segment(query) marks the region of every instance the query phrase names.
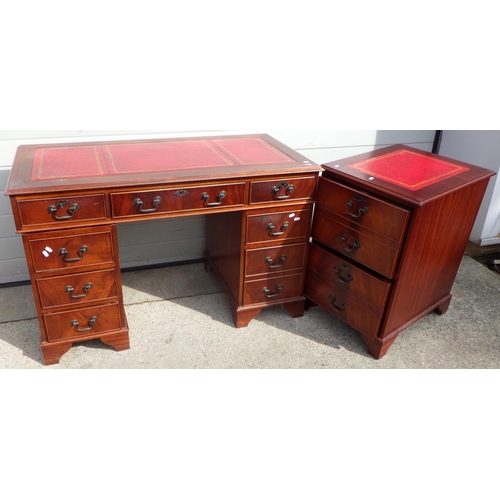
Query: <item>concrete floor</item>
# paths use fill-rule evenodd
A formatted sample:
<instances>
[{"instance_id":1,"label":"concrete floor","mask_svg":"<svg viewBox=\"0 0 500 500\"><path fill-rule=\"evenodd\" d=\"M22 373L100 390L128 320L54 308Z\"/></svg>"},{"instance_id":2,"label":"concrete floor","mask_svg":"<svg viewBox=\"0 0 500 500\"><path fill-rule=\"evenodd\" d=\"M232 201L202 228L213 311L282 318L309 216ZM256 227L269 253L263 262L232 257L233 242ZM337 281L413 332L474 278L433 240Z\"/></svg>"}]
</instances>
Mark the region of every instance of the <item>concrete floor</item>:
<instances>
[{"instance_id":1,"label":"concrete floor","mask_svg":"<svg viewBox=\"0 0 500 500\"><path fill-rule=\"evenodd\" d=\"M44 367L40 347L40 333L30 286L25 286L0 289L0 368L19 369L258 369L465 369L500 369L500 276L467 256L463 260L453 290L454 298L448 311L444 316L429 314L403 332L383 359L376 361L367 354L358 334L320 308L312 308L303 318L293 319L280 307L266 309L244 329L234 329L227 298L215 276L204 271L202 264L192 264L123 274L125 303L130 330L131 350L120 353L98 341L77 344L62 357L59 365Z\"/></svg>"}]
</instances>

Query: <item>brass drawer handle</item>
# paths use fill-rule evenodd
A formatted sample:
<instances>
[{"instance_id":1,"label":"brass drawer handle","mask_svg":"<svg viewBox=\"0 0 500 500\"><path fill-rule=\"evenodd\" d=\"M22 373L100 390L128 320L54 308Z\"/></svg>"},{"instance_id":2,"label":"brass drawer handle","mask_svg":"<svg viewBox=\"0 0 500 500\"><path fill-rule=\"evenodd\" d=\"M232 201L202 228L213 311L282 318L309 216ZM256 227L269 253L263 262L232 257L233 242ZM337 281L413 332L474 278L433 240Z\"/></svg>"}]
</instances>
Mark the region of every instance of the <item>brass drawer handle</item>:
<instances>
[{"instance_id":1,"label":"brass drawer handle","mask_svg":"<svg viewBox=\"0 0 500 500\"><path fill-rule=\"evenodd\" d=\"M95 316L88 321L88 327L86 328L79 329L80 324L79 322L75 320L71 321L70 325L74 328L77 333L84 333L90 331L94 328L95 324L98 320L99 319Z\"/></svg>"},{"instance_id":2,"label":"brass drawer handle","mask_svg":"<svg viewBox=\"0 0 500 500\"><path fill-rule=\"evenodd\" d=\"M336 280L340 282L341 283L346 284L350 283L354 279L352 275L348 274L345 278L340 275L344 271L349 274L351 270L350 268L347 264L343 263L341 263L339 268L337 265L334 269L335 275Z\"/></svg>"},{"instance_id":3,"label":"brass drawer handle","mask_svg":"<svg viewBox=\"0 0 500 500\"><path fill-rule=\"evenodd\" d=\"M74 288L71 286L66 286L65 291L65 293L68 293L71 299L79 300L85 298L89 295L90 290L92 289L93 285L90 281L89 283L87 283L83 289L84 294L80 295L74 295Z\"/></svg>"},{"instance_id":4,"label":"brass drawer handle","mask_svg":"<svg viewBox=\"0 0 500 500\"><path fill-rule=\"evenodd\" d=\"M265 261L269 269L277 269L283 267L287 258L286 254L280 257L280 264L275 264L274 265L273 260L271 257L267 257Z\"/></svg>"},{"instance_id":5,"label":"brass drawer handle","mask_svg":"<svg viewBox=\"0 0 500 500\"><path fill-rule=\"evenodd\" d=\"M368 207L363 207L359 209L357 214L355 213L350 212L349 208L352 208L354 204L351 200L348 200L346 204L348 208L346 209L346 213L353 218L359 218L367 213L368 213ZM356 201L361 203L365 201L363 198L359 196L355 196Z\"/></svg>"},{"instance_id":6,"label":"brass drawer handle","mask_svg":"<svg viewBox=\"0 0 500 500\"><path fill-rule=\"evenodd\" d=\"M284 235L286 231L289 227L291 222L287 221L286 221L284 225L281 228L280 232L274 232L275 228L275 227L271 222L267 227L267 228L269 232L269 236L274 237L276 237Z\"/></svg>"},{"instance_id":7,"label":"brass drawer handle","mask_svg":"<svg viewBox=\"0 0 500 500\"><path fill-rule=\"evenodd\" d=\"M347 309L347 305L345 304L343 304L339 307L335 305L336 299L335 297L331 296L329 296L330 307L335 311L340 313L345 311Z\"/></svg>"},{"instance_id":8,"label":"brass drawer handle","mask_svg":"<svg viewBox=\"0 0 500 500\"><path fill-rule=\"evenodd\" d=\"M272 193L275 200L282 200L289 199L291 195L295 188L293 184L289 184L285 182L283 182L278 184L272 188ZM284 189L287 194L285 195L281 195L280 197L279 193Z\"/></svg>"},{"instance_id":9,"label":"brass drawer handle","mask_svg":"<svg viewBox=\"0 0 500 500\"><path fill-rule=\"evenodd\" d=\"M227 195L226 191L221 191L217 197L218 202L214 202L210 203L209 204L210 196L207 192L202 193L201 198L204 202L204 205L208 207L213 207L220 206L225 198L227 197Z\"/></svg>"},{"instance_id":10,"label":"brass drawer handle","mask_svg":"<svg viewBox=\"0 0 500 500\"><path fill-rule=\"evenodd\" d=\"M59 249L59 255L63 257L63 261L67 263L73 263L81 261L84 257L86 255L84 254L88 252L88 247L84 245L79 249L78 254L79 257L74 258L70 259L68 257L69 252L64 248Z\"/></svg>"},{"instance_id":11,"label":"brass drawer handle","mask_svg":"<svg viewBox=\"0 0 500 500\"><path fill-rule=\"evenodd\" d=\"M54 220L60 221L64 221L73 218L75 214L79 209L79 205L75 203L71 203L70 201L66 200L61 200L53 205L49 206L47 210L49 214L51 214ZM58 210L67 207L68 207L67 211L68 215L64 216L57 216Z\"/></svg>"},{"instance_id":12,"label":"brass drawer handle","mask_svg":"<svg viewBox=\"0 0 500 500\"><path fill-rule=\"evenodd\" d=\"M283 286L278 284L276 293L272 294L270 290L267 287L262 290L264 291L262 291L266 298L275 298L280 296L282 289L283 291Z\"/></svg>"},{"instance_id":13,"label":"brass drawer handle","mask_svg":"<svg viewBox=\"0 0 500 500\"><path fill-rule=\"evenodd\" d=\"M138 213L146 214L148 213L152 213L156 211L162 200L161 196L156 196L153 201L152 204L152 208L148 209L143 209L144 202L139 198L136 198L133 203L137 208Z\"/></svg>"},{"instance_id":14,"label":"brass drawer handle","mask_svg":"<svg viewBox=\"0 0 500 500\"><path fill-rule=\"evenodd\" d=\"M361 248L361 243L357 241L352 245L353 246L347 244L347 238L344 234L340 236L341 242L341 247L345 250L349 252L353 252Z\"/></svg>"}]
</instances>

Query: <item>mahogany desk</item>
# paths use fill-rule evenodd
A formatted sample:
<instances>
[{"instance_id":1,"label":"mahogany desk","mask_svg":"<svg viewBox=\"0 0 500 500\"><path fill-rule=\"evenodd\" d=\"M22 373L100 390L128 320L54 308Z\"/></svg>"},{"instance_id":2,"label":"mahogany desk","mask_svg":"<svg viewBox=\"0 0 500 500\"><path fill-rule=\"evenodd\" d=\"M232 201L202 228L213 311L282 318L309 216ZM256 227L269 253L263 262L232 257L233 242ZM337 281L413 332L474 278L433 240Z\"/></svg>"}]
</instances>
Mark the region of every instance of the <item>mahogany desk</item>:
<instances>
[{"instance_id":1,"label":"mahogany desk","mask_svg":"<svg viewBox=\"0 0 500 500\"><path fill-rule=\"evenodd\" d=\"M129 349L129 331L124 309L116 224L141 220L207 214L207 269L213 269L222 281L230 301L236 327L244 327L264 308L281 305L295 317L303 316L306 299L304 295L305 271L312 216L319 174L323 169L267 135L242 136L21 146L18 150L5 195L10 196L17 232L22 234L41 330L41 347L46 364L56 364L74 343L97 338L118 350Z\"/></svg>"}]
</instances>

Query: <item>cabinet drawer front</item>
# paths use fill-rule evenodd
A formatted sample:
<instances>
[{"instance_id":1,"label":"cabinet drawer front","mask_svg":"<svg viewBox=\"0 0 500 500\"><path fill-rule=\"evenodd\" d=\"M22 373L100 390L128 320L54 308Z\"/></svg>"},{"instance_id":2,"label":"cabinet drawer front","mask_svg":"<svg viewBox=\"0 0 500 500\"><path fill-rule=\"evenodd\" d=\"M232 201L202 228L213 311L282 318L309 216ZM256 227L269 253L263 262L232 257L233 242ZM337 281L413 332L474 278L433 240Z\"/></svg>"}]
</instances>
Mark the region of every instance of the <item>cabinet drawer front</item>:
<instances>
[{"instance_id":1,"label":"cabinet drawer front","mask_svg":"<svg viewBox=\"0 0 500 500\"><path fill-rule=\"evenodd\" d=\"M277 302L302 296L302 274L264 279L245 283L244 302L244 306L248 306L253 304L270 303Z\"/></svg>"},{"instance_id":2,"label":"cabinet drawer front","mask_svg":"<svg viewBox=\"0 0 500 500\"><path fill-rule=\"evenodd\" d=\"M358 267L323 249L316 245L311 244L309 254L308 265L308 269L322 277L323 281L347 296L354 296L364 301L375 309L383 309L390 291L391 283L376 277L362 270Z\"/></svg>"},{"instance_id":3,"label":"cabinet drawer front","mask_svg":"<svg viewBox=\"0 0 500 500\"><path fill-rule=\"evenodd\" d=\"M300 211L276 212L258 215L249 215L247 218L247 243L266 243L284 240L305 239L308 234L309 228L310 214L310 210L298 210Z\"/></svg>"},{"instance_id":4,"label":"cabinet drawer front","mask_svg":"<svg viewBox=\"0 0 500 500\"><path fill-rule=\"evenodd\" d=\"M322 307L333 315L368 337L373 338L377 336L382 317L382 313L376 313L367 309L355 300L344 295L337 290L310 275L306 276L305 295L314 302Z\"/></svg>"},{"instance_id":5,"label":"cabinet drawer front","mask_svg":"<svg viewBox=\"0 0 500 500\"><path fill-rule=\"evenodd\" d=\"M305 177L303 178L277 179L270 181L256 181L251 183L250 192L250 203L253 204L300 200L308 200L313 199L316 182L316 177Z\"/></svg>"},{"instance_id":6,"label":"cabinet drawer front","mask_svg":"<svg viewBox=\"0 0 500 500\"><path fill-rule=\"evenodd\" d=\"M246 252L246 262L245 273L246 277L281 272L299 271L304 268L305 263L306 243L299 244L273 247L267 247L263 249L250 250Z\"/></svg>"},{"instance_id":7,"label":"cabinet drawer front","mask_svg":"<svg viewBox=\"0 0 500 500\"><path fill-rule=\"evenodd\" d=\"M118 293L116 283L116 274L114 270L109 270L80 274L74 274L60 277L40 279L36 280L42 308L47 309L55 307L81 304L93 302L105 299L118 299Z\"/></svg>"},{"instance_id":8,"label":"cabinet drawer front","mask_svg":"<svg viewBox=\"0 0 500 500\"><path fill-rule=\"evenodd\" d=\"M33 260L33 264L36 272L80 269L80 268L89 266L105 264L114 264L113 240L111 231L104 231L102 232L86 233L81 235L70 232L65 236L51 238L47 235L38 235L34 238L29 238L29 245Z\"/></svg>"},{"instance_id":9,"label":"cabinet drawer front","mask_svg":"<svg viewBox=\"0 0 500 500\"><path fill-rule=\"evenodd\" d=\"M245 183L230 184L190 187L162 190L115 193L111 195L112 214L113 218L154 216L156 214L200 210L208 210L216 208L222 208L242 206L244 203Z\"/></svg>"},{"instance_id":10,"label":"cabinet drawer front","mask_svg":"<svg viewBox=\"0 0 500 500\"><path fill-rule=\"evenodd\" d=\"M76 196L72 196L60 198L53 198L21 200L17 201L20 220L22 228L27 228L41 226L69 226L83 221L102 220L106 220L105 199L103 194L95 194L97 195Z\"/></svg>"},{"instance_id":11,"label":"cabinet drawer front","mask_svg":"<svg viewBox=\"0 0 500 500\"><path fill-rule=\"evenodd\" d=\"M76 310L68 312L49 314L44 314L44 319L47 332L48 341L57 341L65 339L90 337L120 329L124 326L122 323L122 315L120 311L120 305L117 303L103 306Z\"/></svg>"},{"instance_id":12,"label":"cabinet drawer front","mask_svg":"<svg viewBox=\"0 0 500 500\"><path fill-rule=\"evenodd\" d=\"M313 238L336 251L348 257L389 278L393 276L397 262L398 250L355 230L337 222L329 218L322 214L318 213L315 216L313 226Z\"/></svg>"},{"instance_id":13,"label":"cabinet drawer front","mask_svg":"<svg viewBox=\"0 0 500 500\"><path fill-rule=\"evenodd\" d=\"M363 192L347 187L325 178L321 178L319 184L318 205L334 213L398 242L402 240L409 216L409 211Z\"/></svg>"}]
</instances>

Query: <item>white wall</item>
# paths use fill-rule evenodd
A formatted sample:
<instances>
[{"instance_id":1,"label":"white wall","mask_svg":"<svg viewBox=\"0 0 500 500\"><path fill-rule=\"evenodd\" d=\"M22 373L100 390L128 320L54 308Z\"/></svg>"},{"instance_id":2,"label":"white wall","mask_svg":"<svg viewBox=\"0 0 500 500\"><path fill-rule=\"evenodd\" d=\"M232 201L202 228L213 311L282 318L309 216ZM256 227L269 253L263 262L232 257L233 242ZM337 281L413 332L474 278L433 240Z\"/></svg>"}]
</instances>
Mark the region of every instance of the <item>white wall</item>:
<instances>
[{"instance_id":1,"label":"white wall","mask_svg":"<svg viewBox=\"0 0 500 500\"><path fill-rule=\"evenodd\" d=\"M500 131L478 130L474 131L464 130L443 131L439 153L444 156L493 170L497 173L490 181L477 218L470 238L474 243L484 246L500 243L500 177L499 173L500 169Z\"/></svg>"},{"instance_id":2,"label":"white wall","mask_svg":"<svg viewBox=\"0 0 500 500\"><path fill-rule=\"evenodd\" d=\"M320 164L398 143L406 144L427 151L431 151L433 143L435 131L356 131L302 130L289 131L279 130L198 131L140 130L73 130L21 131L0 131L0 193L4 192L17 147L22 144L69 142L96 140L174 137L248 133L267 133L313 161ZM155 264L171 263L201 259L205 246L205 217L190 217L119 225L118 229L121 263L123 268L127 268ZM7 197L0 195L0 284L11 283L28 280L29 277L20 235L16 235L9 201Z\"/></svg>"}]
</instances>

